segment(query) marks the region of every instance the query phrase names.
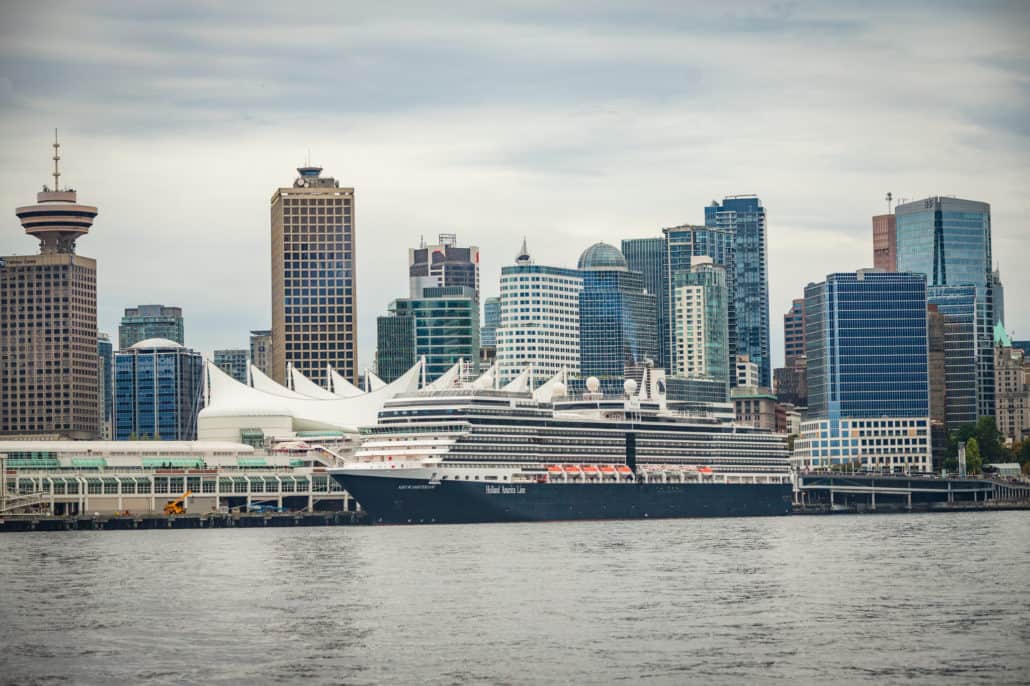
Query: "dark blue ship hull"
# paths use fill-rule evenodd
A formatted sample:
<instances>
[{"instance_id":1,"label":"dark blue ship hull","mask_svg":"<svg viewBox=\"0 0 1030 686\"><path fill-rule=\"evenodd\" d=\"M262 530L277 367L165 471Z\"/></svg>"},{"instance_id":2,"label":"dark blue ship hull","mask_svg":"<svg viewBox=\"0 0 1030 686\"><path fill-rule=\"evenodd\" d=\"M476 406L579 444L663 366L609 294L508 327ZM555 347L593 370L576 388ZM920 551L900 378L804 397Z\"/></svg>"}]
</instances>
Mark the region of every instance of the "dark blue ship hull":
<instances>
[{"instance_id":1,"label":"dark blue ship hull","mask_svg":"<svg viewBox=\"0 0 1030 686\"><path fill-rule=\"evenodd\" d=\"M374 523L452 523L706 517L787 515L791 512L792 488L790 484L657 483L588 484L534 483L519 484L449 481L431 483L421 480L341 474L332 475L356 499Z\"/></svg>"}]
</instances>

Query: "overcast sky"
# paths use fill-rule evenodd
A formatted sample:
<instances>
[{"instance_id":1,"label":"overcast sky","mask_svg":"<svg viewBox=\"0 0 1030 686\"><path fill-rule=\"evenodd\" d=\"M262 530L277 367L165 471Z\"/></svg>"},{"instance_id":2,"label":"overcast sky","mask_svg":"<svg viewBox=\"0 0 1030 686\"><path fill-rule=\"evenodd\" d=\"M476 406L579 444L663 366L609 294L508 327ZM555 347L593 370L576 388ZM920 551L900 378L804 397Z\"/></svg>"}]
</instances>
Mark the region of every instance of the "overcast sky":
<instances>
[{"instance_id":1,"label":"overcast sky","mask_svg":"<svg viewBox=\"0 0 1030 686\"><path fill-rule=\"evenodd\" d=\"M8 210L0 235L0 254L34 253L36 242L24 235L13 213L49 180L52 129L61 129L63 180L100 211L91 234L79 241L79 253L99 259L100 328L115 338L122 308L152 302L184 308L187 344L200 350L247 346L248 330L270 326L270 197L278 186L289 186L310 149L311 159L356 193L360 359L368 365L375 350L375 320L391 299L407 295L406 248L445 231L481 248L483 296L497 295L500 266L512 262L524 234L537 263L572 266L582 250L595 241L659 235L660 226L703 222L703 206L728 194L756 193L767 206L773 361L782 362L782 315L807 282L872 264L871 215L886 211L885 194L914 199L942 193L991 203L994 252L1005 285L1008 329L1030 339L1030 3L648 3L466 2L430 9L422 3L264 3L244 3L4 2L0 7L0 205Z\"/></svg>"}]
</instances>

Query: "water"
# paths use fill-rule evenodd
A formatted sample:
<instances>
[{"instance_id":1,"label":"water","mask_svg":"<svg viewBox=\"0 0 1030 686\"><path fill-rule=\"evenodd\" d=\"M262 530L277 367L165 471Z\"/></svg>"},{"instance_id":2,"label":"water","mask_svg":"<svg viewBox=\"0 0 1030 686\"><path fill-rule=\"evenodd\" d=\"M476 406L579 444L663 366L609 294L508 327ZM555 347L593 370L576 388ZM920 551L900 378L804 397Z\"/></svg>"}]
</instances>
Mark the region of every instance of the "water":
<instances>
[{"instance_id":1,"label":"water","mask_svg":"<svg viewBox=\"0 0 1030 686\"><path fill-rule=\"evenodd\" d=\"M1030 512L445 526L5 534L0 541L0 681L22 684L201 683L522 683L571 682L735 683L900 682L909 683L1026 683L1030 676Z\"/></svg>"}]
</instances>

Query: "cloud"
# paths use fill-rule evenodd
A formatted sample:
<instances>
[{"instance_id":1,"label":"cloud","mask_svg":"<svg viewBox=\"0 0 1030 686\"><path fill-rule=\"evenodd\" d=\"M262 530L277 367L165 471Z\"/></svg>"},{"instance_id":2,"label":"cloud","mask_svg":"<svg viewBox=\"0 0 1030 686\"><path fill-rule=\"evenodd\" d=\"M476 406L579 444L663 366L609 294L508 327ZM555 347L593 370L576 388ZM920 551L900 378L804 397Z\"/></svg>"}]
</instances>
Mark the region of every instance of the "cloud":
<instances>
[{"instance_id":1,"label":"cloud","mask_svg":"<svg viewBox=\"0 0 1030 686\"><path fill-rule=\"evenodd\" d=\"M308 148L329 174L357 188L360 357L368 364L375 348L375 317L406 292L406 247L445 231L481 247L484 295L496 294L499 268L511 260L524 234L537 262L570 266L593 241L657 235L661 226L702 222L705 203L728 194L757 192L768 209L774 360L782 349L781 315L809 281L871 263L870 216L884 210L884 192L915 198L940 192L992 202L995 250L1005 277L1010 325L1030 328L1029 277L1016 260L1027 248L1025 192L1030 177L1027 11L1020 3L978 7L917 3L743 3L730 7L668 2L639 7L616 3L459 3L444 12L419 2L397 5L335 4L306 15L280 3L128 3L7 3L0 11L0 206L22 205L47 177L50 128L60 126L65 144L65 176L101 213L79 250L100 260L101 329L114 333L121 308L152 301L185 307L188 342L203 350L245 346L248 330L270 324L268 200L276 187L289 184ZM0 255L35 249L13 223L0 237Z\"/></svg>"}]
</instances>

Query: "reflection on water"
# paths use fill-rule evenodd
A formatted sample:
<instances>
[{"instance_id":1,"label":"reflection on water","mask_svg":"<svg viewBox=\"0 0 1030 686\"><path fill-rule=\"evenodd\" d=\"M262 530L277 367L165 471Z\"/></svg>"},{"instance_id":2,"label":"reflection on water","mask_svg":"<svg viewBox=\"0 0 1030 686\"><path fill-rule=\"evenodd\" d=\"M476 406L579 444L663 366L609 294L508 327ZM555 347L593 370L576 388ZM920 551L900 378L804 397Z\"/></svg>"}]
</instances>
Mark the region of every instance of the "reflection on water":
<instances>
[{"instance_id":1,"label":"reflection on water","mask_svg":"<svg viewBox=\"0 0 1030 686\"><path fill-rule=\"evenodd\" d=\"M1030 588L1030 512L912 515L301 529L96 532L4 534L0 559L0 681L15 683L66 681L72 683L258 683L303 681L307 683L606 682L646 679L659 683L824 682L828 681L1025 683L1030 667Z\"/></svg>"}]
</instances>

